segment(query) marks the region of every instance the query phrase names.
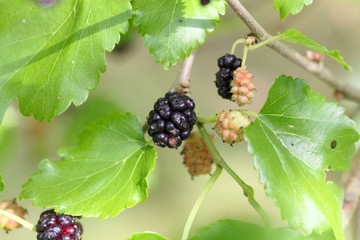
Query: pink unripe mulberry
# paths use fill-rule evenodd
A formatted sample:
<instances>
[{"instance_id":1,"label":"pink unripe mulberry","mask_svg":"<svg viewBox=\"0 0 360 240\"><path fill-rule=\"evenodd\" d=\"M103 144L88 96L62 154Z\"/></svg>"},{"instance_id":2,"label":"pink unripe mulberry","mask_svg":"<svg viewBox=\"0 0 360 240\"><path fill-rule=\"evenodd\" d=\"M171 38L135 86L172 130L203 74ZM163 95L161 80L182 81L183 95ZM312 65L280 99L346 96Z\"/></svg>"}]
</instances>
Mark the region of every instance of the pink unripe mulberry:
<instances>
[{"instance_id":1,"label":"pink unripe mulberry","mask_svg":"<svg viewBox=\"0 0 360 240\"><path fill-rule=\"evenodd\" d=\"M252 100L255 95L255 90L256 92L255 86L253 82L253 75L249 73L246 69L239 67L234 72L234 77L230 85L231 86L231 90L232 96L231 100L235 101L239 106L243 106L243 105L252 103Z\"/></svg>"},{"instance_id":2,"label":"pink unripe mulberry","mask_svg":"<svg viewBox=\"0 0 360 240\"><path fill-rule=\"evenodd\" d=\"M232 145L233 144L244 140L244 128L246 128L251 122L249 118L245 116L239 111L238 111L232 110L234 111L224 111L220 113L218 117L218 121L214 128L214 129L217 133L223 140L223 141Z\"/></svg>"},{"instance_id":3,"label":"pink unripe mulberry","mask_svg":"<svg viewBox=\"0 0 360 240\"><path fill-rule=\"evenodd\" d=\"M181 153L183 156L183 163L187 166L189 174L192 176L196 176L210 173L213 161L211 153L206 144L198 132L193 132L190 136L186 141L183 149Z\"/></svg>"}]
</instances>

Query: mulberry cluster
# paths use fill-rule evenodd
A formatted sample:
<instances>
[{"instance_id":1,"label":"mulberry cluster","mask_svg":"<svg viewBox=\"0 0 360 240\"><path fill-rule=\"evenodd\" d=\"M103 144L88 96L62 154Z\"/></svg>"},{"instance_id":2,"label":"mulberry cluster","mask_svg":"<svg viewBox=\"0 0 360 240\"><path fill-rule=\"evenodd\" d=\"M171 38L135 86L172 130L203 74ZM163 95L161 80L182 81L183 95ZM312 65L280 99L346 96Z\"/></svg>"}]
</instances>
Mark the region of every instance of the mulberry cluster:
<instances>
[{"instance_id":1,"label":"mulberry cluster","mask_svg":"<svg viewBox=\"0 0 360 240\"><path fill-rule=\"evenodd\" d=\"M81 235L83 231L82 226L78 221L77 223L77 218L69 215L61 214L57 213L52 209L51 209L41 213L40 218L36 226L37 236L37 240L81 240Z\"/></svg>"},{"instance_id":2,"label":"mulberry cluster","mask_svg":"<svg viewBox=\"0 0 360 240\"><path fill-rule=\"evenodd\" d=\"M0 204L0 209L1 209L13 214L22 218L24 218L25 214L27 213L26 209L25 209L16 202L16 199L12 199L8 200L3 200ZM4 229L7 232L14 229L18 228L22 227L20 226L22 225L17 222L2 215L0 215L0 227Z\"/></svg>"},{"instance_id":3,"label":"mulberry cluster","mask_svg":"<svg viewBox=\"0 0 360 240\"><path fill-rule=\"evenodd\" d=\"M234 110L232 111L224 111L219 114L217 123L214 128L214 129L220 137L222 137L223 141L232 145L233 144L244 140L244 128L246 128L251 122L248 117L244 116L240 111L236 111Z\"/></svg>"},{"instance_id":4,"label":"mulberry cluster","mask_svg":"<svg viewBox=\"0 0 360 240\"><path fill-rule=\"evenodd\" d=\"M218 93L222 98L226 99L231 100L232 97L231 88L230 84L233 79L234 75L234 71L241 66L242 62L241 58L236 58L236 56L231 54L225 54L225 55L219 58L218 61L219 70L216 74L216 79L215 83L217 88L218 88Z\"/></svg>"},{"instance_id":5,"label":"mulberry cluster","mask_svg":"<svg viewBox=\"0 0 360 240\"><path fill-rule=\"evenodd\" d=\"M246 69L238 68L234 71L234 78L231 83L231 91L232 95L231 100L235 101L239 106L243 106L243 105L252 103L252 100L255 94L256 89L252 80L253 80L253 75L249 73Z\"/></svg>"},{"instance_id":6,"label":"mulberry cluster","mask_svg":"<svg viewBox=\"0 0 360 240\"><path fill-rule=\"evenodd\" d=\"M181 145L182 141L189 137L192 129L197 120L196 115L194 111L195 105L194 101L190 97L181 95L176 92L168 92L164 98L158 99L154 105L154 109L150 112L147 118L147 122L149 126L148 133L152 138L155 144L161 147L177 148Z\"/></svg>"},{"instance_id":7,"label":"mulberry cluster","mask_svg":"<svg viewBox=\"0 0 360 240\"><path fill-rule=\"evenodd\" d=\"M213 161L212 156L206 144L199 133L198 132L192 133L188 140L186 141L183 149L181 153L184 159L183 163L187 166L189 174L193 177L193 176L197 176L202 174L206 174L210 173Z\"/></svg>"}]
</instances>

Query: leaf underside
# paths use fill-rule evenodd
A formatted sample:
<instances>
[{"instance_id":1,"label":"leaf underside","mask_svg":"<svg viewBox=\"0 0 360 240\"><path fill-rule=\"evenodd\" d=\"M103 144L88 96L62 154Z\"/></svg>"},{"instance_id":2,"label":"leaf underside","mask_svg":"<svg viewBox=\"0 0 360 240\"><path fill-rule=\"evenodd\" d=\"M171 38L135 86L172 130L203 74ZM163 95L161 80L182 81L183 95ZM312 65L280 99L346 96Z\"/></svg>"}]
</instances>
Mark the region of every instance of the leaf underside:
<instances>
[{"instance_id":1,"label":"leaf underside","mask_svg":"<svg viewBox=\"0 0 360 240\"><path fill-rule=\"evenodd\" d=\"M134 24L138 26L139 33L144 36L145 45L149 48L150 53L155 57L156 61L160 63L167 69L184 59L184 57L190 55L191 51L195 49L201 44L205 42L206 33L213 31L215 26L219 21L219 14L225 14L225 8L224 1L220 0L213 0L208 4L204 6L200 4L200 1L188 0L161 1L157 0L134 0L133 3L135 17Z\"/></svg>"},{"instance_id":2,"label":"leaf underside","mask_svg":"<svg viewBox=\"0 0 360 240\"><path fill-rule=\"evenodd\" d=\"M295 0L297 1L291 0L274 0L273 5L274 5L274 9L276 9L280 11L280 18L283 20L289 15L291 14L294 15L298 14L302 10L304 6L308 6L308 5L312 4L313 0Z\"/></svg>"},{"instance_id":3,"label":"leaf underside","mask_svg":"<svg viewBox=\"0 0 360 240\"><path fill-rule=\"evenodd\" d=\"M319 234L332 230L337 240L343 240L341 219L342 191L335 183L325 181L325 170L347 170L351 163L351 158L355 152L355 143L359 137L354 122L344 115L344 110L332 103L328 103L318 94L311 90L304 80L281 75L274 83L269 92L268 98L254 123L245 130L245 137L248 142L249 151L254 155L255 167L260 170L260 181L265 184L266 194L274 200L280 208L282 217L288 220L290 226L307 234L313 231Z\"/></svg>"},{"instance_id":4,"label":"leaf underside","mask_svg":"<svg viewBox=\"0 0 360 240\"><path fill-rule=\"evenodd\" d=\"M114 0L94 1L96 0L42 1L18 0L11 1L0 0L0 97L0 121L8 107L17 97L21 111L25 116L32 115L37 119L49 121L66 110L70 104L80 105L86 100L88 92L97 86L100 76L100 72L104 72L106 68L105 51L111 51L116 43L120 40L120 33L125 33L128 29L128 20L132 15L131 6L129 0L118 1Z\"/></svg>"},{"instance_id":5,"label":"leaf underside","mask_svg":"<svg viewBox=\"0 0 360 240\"><path fill-rule=\"evenodd\" d=\"M63 158L58 161L44 160L39 163L40 171L34 174L23 187L20 199L33 199L33 205L44 208L54 208L58 211L73 215L81 215L85 217L96 217L105 218L116 215L124 209L129 208L144 201L147 197L147 185L146 178L154 166L156 155L154 148L146 143L143 135L143 131L138 117L129 113L121 113L115 112L106 116L88 127L81 136L79 145L73 148L63 149L60 153Z\"/></svg>"},{"instance_id":6,"label":"leaf underside","mask_svg":"<svg viewBox=\"0 0 360 240\"><path fill-rule=\"evenodd\" d=\"M352 70L351 66L345 62L344 58L343 58L338 50L329 50L325 47L314 41L308 38L296 29L289 29L279 35L281 40L285 41L290 43L297 44L304 46L316 52L324 54L331 57L332 58L340 64L344 69L348 70Z\"/></svg>"}]
</instances>

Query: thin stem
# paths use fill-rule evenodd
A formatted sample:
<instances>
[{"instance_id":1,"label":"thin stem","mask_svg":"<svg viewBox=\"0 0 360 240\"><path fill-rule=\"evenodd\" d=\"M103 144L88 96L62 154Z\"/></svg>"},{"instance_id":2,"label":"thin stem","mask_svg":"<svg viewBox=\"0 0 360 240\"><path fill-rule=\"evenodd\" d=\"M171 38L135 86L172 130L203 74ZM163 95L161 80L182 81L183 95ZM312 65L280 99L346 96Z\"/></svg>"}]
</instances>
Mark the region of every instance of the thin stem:
<instances>
[{"instance_id":1,"label":"thin stem","mask_svg":"<svg viewBox=\"0 0 360 240\"><path fill-rule=\"evenodd\" d=\"M194 220L203 201L210 190L220 175L222 171L222 168L218 167L217 167L215 171L210 178L204 187L202 191L196 201L193 207L187 220L186 224L184 228L183 234L181 239L184 240L188 239L189 233Z\"/></svg>"},{"instance_id":2,"label":"thin stem","mask_svg":"<svg viewBox=\"0 0 360 240\"><path fill-rule=\"evenodd\" d=\"M227 164L224 160L221 166L222 166L236 182L240 185L244 192L244 194L248 199L249 202L262 218L265 223L266 227L271 228L272 228L272 225L270 220L265 211L261 206L255 199L254 195L254 191L252 187L244 182Z\"/></svg>"},{"instance_id":3,"label":"thin stem","mask_svg":"<svg viewBox=\"0 0 360 240\"><path fill-rule=\"evenodd\" d=\"M249 46L249 50L254 50L267 45L271 43L281 39L281 36L279 35L275 36L270 37L263 41L251 46Z\"/></svg>"},{"instance_id":4,"label":"thin stem","mask_svg":"<svg viewBox=\"0 0 360 240\"><path fill-rule=\"evenodd\" d=\"M245 42L245 40L246 39L242 38L237 40L233 43L231 50L231 54L234 54L235 52L236 47L240 44L241 44Z\"/></svg>"},{"instance_id":5,"label":"thin stem","mask_svg":"<svg viewBox=\"0 0 360 240\"><path fill-rule=\"evenodd\" d=\"M6 211L2 209L0 209L0 215L2 215L10 219L15 221L20 224L24 227L32 231L35 231L35 226L31 223L20 217L16 215Z\"/></svg>"},{"instance_id":6,"label":"thin stem","mask_svg":"<svg viewBox=\"0 0 360 240\"><path fill-rule=\"evenodd\" d=\"M257 118L258 117L258 113L247 110L240 110L241 113L248 115L254 118Z\"/></svg>"},{"instance_id":7,"label":"thin stem","mask_svg":"<svg viewBox=\"0 0 360 240\"><path fill-rule=\"evenodd\" d=\"M316 63L308 59L302 54L291 48L287 45L279 41L269 43L268 46L277 52L300 66L307 71L315 75L320 79L332 86L336 89L344 94L347 98L355 101L360 102L360 88L356 84L343 81L339 81L339 78L335 77L332 73L329 68L325 67L325 65ZM267 39L272 38L272 37L246 9L239 0L226 0L226 1L239 17L247 26L253 34L257 36L260 42L267 41Z\"/></svg>"},{"instance_id":8,"label":"thin stem","mask_svg":"<svg viewBox=\"0 0 360 240\"><path fill-rule=\"evenodd\" d=\"M214 114L207 117L201 116L201 115L197 113L197 115L196 113L197 117L198 121L199 121L204 124L213 123L217 122L218 116L217 118L217 114Z\"/></svg>"},{"instance_id":9,"label":"thin stem","mask_svg":"<svg viewBox=\"0 0 360 240\"><path fill-rule=\"evenodd\" d=\"M249 47L245 45L244 46L243 51L243 55L241 67L242 69L246 69L246 63L248 52Z\"/></svg>"},{"instance_id":10,"label":"thin stem","mask_svg":"<svg viewBox=\"0 0 360 240\"><path fill-rule=\"evenodd\" d=\"M217 149L212 142L208 133L204 126L201 122L197 122L197 126L199 130L213 157L214 162L219 166L225 169L229 174L240 186L243 190L244 191L244 195L248 198L248 201L252 207L256 210L264 222L266 226L266 227L271 228L271 223L270 219L267 215L263 208L261 206L256 200L254 196L254 191L251 186L247 184L229 167L219 153Z\"/></svg>"}]
</instances>

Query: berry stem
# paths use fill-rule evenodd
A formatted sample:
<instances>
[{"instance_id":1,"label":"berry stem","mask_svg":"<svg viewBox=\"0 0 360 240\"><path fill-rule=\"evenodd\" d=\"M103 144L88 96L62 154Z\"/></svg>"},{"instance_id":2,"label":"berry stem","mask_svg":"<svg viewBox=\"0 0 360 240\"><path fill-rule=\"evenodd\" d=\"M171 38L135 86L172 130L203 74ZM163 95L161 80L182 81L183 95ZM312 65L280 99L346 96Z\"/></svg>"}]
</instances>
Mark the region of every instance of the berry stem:
<instances>
[{"instance_id":1,"label":"berry stem","mask_svg":"<svg viewBox=\"0 0 360 240\"><path fill-rule=\"evenodd\" d=\"M233 43L231 50L231 52L229 53L234 54L235 52L235 50L238 45L243 43L246 41L244 40L246 39L242 38L237 40Z\"/></svg>"},{"instance_id":2,"label":"berry stem","mask_svg":"<svg viewBox=\"0 0 360 240\"><path fill-rule=\"evenodd\" d=\"M257 118L258 117L258 113L246 110L240 110L241 113L248 115L254 118Z\"/></svg>"},{"instance_id":3,"label":"berry stem","mask_svg":"<svg viewBox=\"0 0 360 240\"><path fill-rule=\"evenodd\" d=\"M217 119L217 114L214 114L210 116L206 117L204 117L197 113L197 117L198 121L199 121L204 124L212 123L216 123L218 118Z\"/></svg>"},{"instance_id":4,"label":"berry stem","mask_svg":"<svg viewBox=\"0 0 360 240\"><path fill-rule=\"evenodd\" d=\"M267 45L270 43L274 42L280 39L281 37L281 35L275 35L277 36L273 36L261 42L251 46L249 46L249 50L254 50Z\"/></svg>"},{"instance_id":5,"label":"berry stem","mask_svg":"<svg viewBox=\"0 0 360 240\"><path fill-rule=\"evenodd\" d=\"M181 240L185 240L188 239L189 233L194 220L203 201L210 190L220 175L222 171L222 167L217 167L215 171L207 182L197 199L190 213L183 231L183 234Z\"/></svg>"},{"instance_id":6,"label":"berry stem","mask_svg":"<svg viewBox=\"0 0 360 240\"><path fill-rule=\"evenodd\" d=\"M23 226L24 227L32 231L36 231L34 225L26 220L16 215L6 211L2 209L0 209L0 215L2 215L8 218L17 222Z\"/></svg>"},{"instance_id":7,"label":"berry stem","mask_svg":"<svg viewBox=\"0 0 360 240\"><path fill-rule=\"evenodd\" d=\"M246 65L245 65L246 63L248 52L249 47L246 45L244 45L243 51L243 55L241 67L242 69L246 69Z\"/></svg>"},{"instance_id":8,"label":"berry stem","mask_svg":"<svg viewBox=\"0 0 360 240\"><path fill-rule=\"evenodd\" d=\"M264 210L261 206L256 200L254 196L254 191L252 187L244 182L226 163L212 142L208 133L206 129L202 123L198 121L197 126L199 130L213 157L215 163L220 167L225 169L229 174L240 186L243 190L244 191L244 195L247 197L250 204L258 213L268 228L272 228L271 222L270 219Z\"/></svg>"},{"instance_id":9,"label":"berry stem","mask_svg":"<svg viewBox=\"0 0 360 240\"><path fill-rule=\"evenodd\" d=\"M252 187L244 182L231 168L224 160L221 166L229 173L229 174L240 186L243 190L244 191L244 195L248 198L248 201L252 207L256 210L263 220L267 228L272 228L272 225L270 219L263 208L261 206L256 200L254 195L254 191Z\"/></svg>"}]
</instances>

